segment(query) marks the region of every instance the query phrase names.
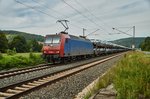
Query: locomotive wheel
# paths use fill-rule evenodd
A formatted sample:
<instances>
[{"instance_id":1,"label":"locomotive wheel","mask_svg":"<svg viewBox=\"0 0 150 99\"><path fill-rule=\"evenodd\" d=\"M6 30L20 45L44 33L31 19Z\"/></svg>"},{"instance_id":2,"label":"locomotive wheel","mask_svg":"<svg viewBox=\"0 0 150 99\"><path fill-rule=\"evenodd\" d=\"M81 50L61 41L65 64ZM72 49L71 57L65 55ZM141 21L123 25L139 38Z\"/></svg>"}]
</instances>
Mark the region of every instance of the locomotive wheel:
<instances>
[{"instance_id":1,"label":"locomotive wheel","mask_svg":"<svg viewBox=\"0 0 150 99\"><path fill-rule=\"evenodd\" d=\"M52 59L52 63L55 64L55 59Z\"/></svg>"},{"instance_id":2,"label":"locomotive wheel","mask_svg":"<svg viewBox=\"0 0 150 99\"><path fill-rule=\"evenodd\" d=\"M51 61L50 62L50 57L46 57L47 62L50 63Z\"/></svg>"},{"instance_id":3,"label":"locomotive wheel","mask_svg":"<svg viewBox=\"0 0 150 99\"><path fill-rule=\"evenodd\" d=\"M67 64L66 63L68 62L67 58L63 57L62 59L61 57L61 63Z\"/></svg>"}]
</instances>

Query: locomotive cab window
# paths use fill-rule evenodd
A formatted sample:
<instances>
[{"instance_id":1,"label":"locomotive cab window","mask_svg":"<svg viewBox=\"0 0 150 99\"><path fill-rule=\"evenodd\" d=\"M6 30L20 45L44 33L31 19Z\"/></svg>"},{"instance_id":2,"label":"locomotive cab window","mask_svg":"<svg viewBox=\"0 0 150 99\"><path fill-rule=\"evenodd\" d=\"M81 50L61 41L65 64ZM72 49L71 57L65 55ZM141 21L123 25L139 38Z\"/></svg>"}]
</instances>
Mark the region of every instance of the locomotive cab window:
<instances>
[{"instance_id":1,"label":"locomotive cab window","mask_svg":"<svg viewBox=\"0 0 150 99\"><path fill-rule=\"evenodd\" d=\"M60 36L47 36L45 40L45 43L48 44L56 44L60 43Z\"/></svg>"},{"instance_id":2,"label":"locomotive cab window","mask_svg":"<svg viewBox=\"0 0 150 99\"><path fill-rule=\"evenodd\" d=\"M52 43L52 37L46 37L45 42L46 43Z\"/></svg>"},{"instance_id":3,"label":"locomotive cab window","mask_svg":"<svg viewBox=\"0 0 150 99\"><path fill-rule=\"evenodd\" d=\"M56 44L59 43L60 43L60 37L58 36L54 36L53 39L52 43Z\"/></svg>"}]
</instances>

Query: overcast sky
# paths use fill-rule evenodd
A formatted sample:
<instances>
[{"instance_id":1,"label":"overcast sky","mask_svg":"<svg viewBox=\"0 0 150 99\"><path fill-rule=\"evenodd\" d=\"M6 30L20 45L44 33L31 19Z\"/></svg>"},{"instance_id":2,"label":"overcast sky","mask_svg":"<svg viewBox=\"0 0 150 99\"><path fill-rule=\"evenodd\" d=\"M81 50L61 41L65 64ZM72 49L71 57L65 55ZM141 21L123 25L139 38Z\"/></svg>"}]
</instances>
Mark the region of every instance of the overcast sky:
<instances>
[{"instance_id":1,"label":"overcast sky","mask_svg":"<svg viewBox=\"0 0 150 99\"><path fill-rule=\"evenodd\" d=\"M82 35L82 28L86 28L85 35L92 33L93 34L88 35L88 38L94 38L104 40L113 40L127 37L131 37L130 36L123 34L115 34L120 32L117 31L112 29L113 26L117 29L132 35L133 31L132 27L135 26L135 31L136 37L143 37L150 36L150 0L64 0L10 0L0 0L0 29L3 30L14 30L26 32L45 36L46 34L50 34L59 33L59 32L64 30L64 28L60 23L56 23L57 20L65 19L69 21L68 23L69 27L68 33L74 35L79 36L77 35ZM91 32L97 31L95 33ZM99 29L98 31L95 30Z\"/></svg>"}]
</instances>

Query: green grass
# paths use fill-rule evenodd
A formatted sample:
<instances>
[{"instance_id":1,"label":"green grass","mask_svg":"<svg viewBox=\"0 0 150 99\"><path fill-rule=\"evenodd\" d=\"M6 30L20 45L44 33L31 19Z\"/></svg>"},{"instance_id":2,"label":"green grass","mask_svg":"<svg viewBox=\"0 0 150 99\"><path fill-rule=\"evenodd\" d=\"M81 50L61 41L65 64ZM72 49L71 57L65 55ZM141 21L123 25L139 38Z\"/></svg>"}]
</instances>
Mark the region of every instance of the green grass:
<instances>
[{"instance_id":1,"label":"green grass","mask_svg":"<svg viewBox=\"0 0 150 99\"><path fill-rule=\"evenodd\" d=\"M126 97L126 99L139 99L141 97L146 98L150 98L150 55L146 55L142 53L136 52L130 52L132 53L128 53L117 65L117 69L116 67L115 72L114 82L113 80L116 89L118 93L117 98L120 99L124 99L122 98Z\"/></svg>"},{"instance_id":2,"label":"green grass","mask_svg":"<svg viewBox=\"0 0 150 99\"><path fill-rule=\"evenodd\" d=\"M131 52L129 53L124 55L124 57L112 68L101 78L100 78L98 83L95 84L94 88L89 91L85 96L84 99L88 99L89 97L100 89L104 87L105 87L111 83L114 83L114 86L117 91L117 99L141 99L139 98L146 99L150 99L150 54L146 54L139 52Z\"/></svg>"},{"instance_id":3,"label":"green grass","mask_svg":"<svg viewBox=\"0 0 150 99\"><path fill-rule=\"evenodd\" d=\"M44 61L41 56L41 53L32 53L32 55L29 54L31 53L19 53L12 55L2 54L0 60L0 70L8 69L17 68L23 68L29 66L38 65L36 64L44 63Z\"/></svg>"},{"instance_id":4,"label":"green grass","mask_svg":"<svg viewBox=\"0 0 150 99\"><path fill-rule=\"evenodd\" d=\"M21 56L29 58L30 53L18 53L13 55L1 54L5 57L10 57L17 56ZM39 52L35 53L35 52L32 54L37 55L41 55L43 53L37 53Z\"/></svg>"}]
</instances>

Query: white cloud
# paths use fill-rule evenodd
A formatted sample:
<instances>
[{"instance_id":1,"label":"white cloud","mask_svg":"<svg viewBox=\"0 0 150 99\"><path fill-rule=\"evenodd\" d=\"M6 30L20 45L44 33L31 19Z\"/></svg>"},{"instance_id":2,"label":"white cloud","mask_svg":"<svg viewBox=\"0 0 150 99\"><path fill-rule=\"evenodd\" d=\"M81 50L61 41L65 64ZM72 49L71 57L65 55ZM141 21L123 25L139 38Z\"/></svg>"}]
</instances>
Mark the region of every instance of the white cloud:
<instances>
[{"instance_id":1,"label":"white cloud","mask_svg":"<svg viewBox=\"0 0 150 99\"><path fill-rule=\"evenodd\" d=\"M0 3L0 29L3 29L16 30L38 34L45 35L49 33L55 33L65 29L61 25L61 24L55 22L59 19L67 19L71 22L68 23L70 28L68 33L75 35L82 35L82 28L86 28L86 34L92 32L98 28L101 29L95 33L100 35L90 35L89 38L95 38L105 40L111 40L120 38L124 37L128 37L129 36L123 34L117 35L108 35L108 33L113 32L112 27L129 26L136 26L136 36L149 36L150 34L150 27L149 29L150 23L150 10L150 4L148 0L65 0L65 1L79 11L79 12L83 14L81 15L73 9L60 0L27 0L16 0L22 2L27 5L34 7L34 8L43 12L47 14L45 14L41 13L25 6L15 2L14 0L9 0L9 2L6 0L1 0ZM83 8L84 7L91 12L89 13L88 11ZM80 3L83 7L81 7L78 3ZM93 16L91 15L90 13L91 13L95 15ZM51 16L55 17L57 18L52 18ZM92 20L93 22L89 21Z\"/></svg>"}]
</instances>

